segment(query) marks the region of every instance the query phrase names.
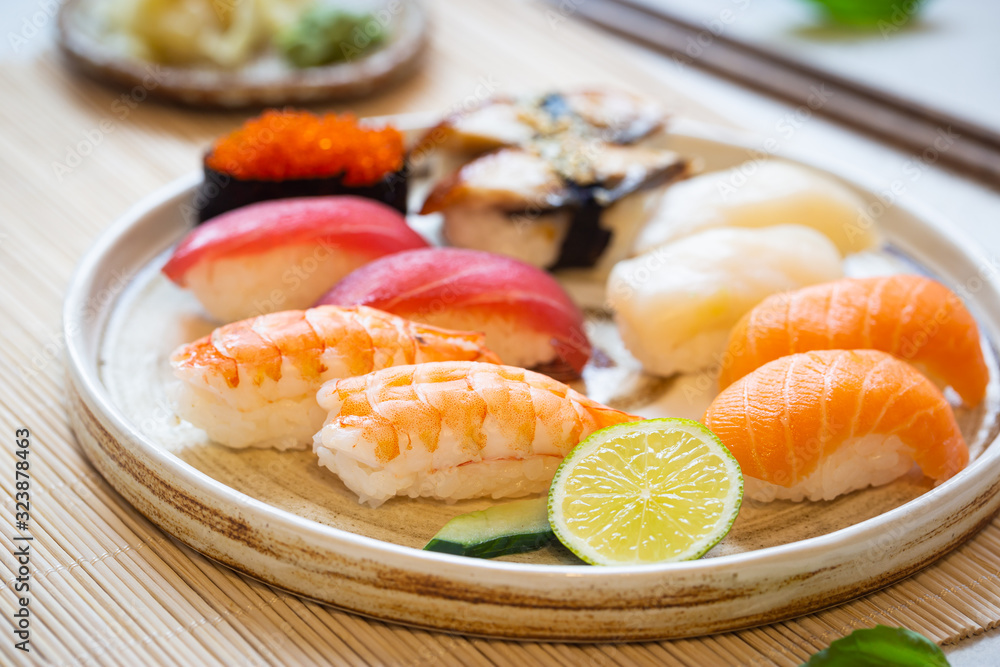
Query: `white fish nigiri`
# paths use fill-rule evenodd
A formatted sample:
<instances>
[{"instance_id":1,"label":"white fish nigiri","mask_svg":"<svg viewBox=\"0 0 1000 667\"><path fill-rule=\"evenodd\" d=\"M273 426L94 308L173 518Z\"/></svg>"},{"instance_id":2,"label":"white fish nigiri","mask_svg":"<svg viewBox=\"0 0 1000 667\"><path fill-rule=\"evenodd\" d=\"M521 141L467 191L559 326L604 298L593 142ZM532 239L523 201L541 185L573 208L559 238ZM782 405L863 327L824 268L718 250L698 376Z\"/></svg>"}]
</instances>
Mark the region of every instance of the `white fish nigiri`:
<instances>
[{"instance_id":1,"label":"white fish nigiri","mask_svg":"<svg viewBox=\"0 0 1000 667\"><path fill-rule=\"evenodd\" d=\"M617 263L609 278L607 295L625 345L648 372L664 376L707 368L719 363L730 331L741 317L763 299L774 293L841 278L841 255L832 242L815 230L797 225L785 225L758 229L732 228L710 229L661 247L645 255Z\"/></svg>"},{"instance_id":2,"label":"white fish nigiri","mask_svg":"<svg viewBox=\"0 0 1000 667\"><path fill-rule=\"evenodd\" d=\"M804 167L776 160L766 160L740 165L728 170L707 173L676 184L668 190L651 222L644 227L633 247L634 254L641 254L664 244L706 229L727 226L756 228L784 224L797 224L813 228L829 237L844 254L870 249L878 244L878 236L872 221L865 213L865 202L849 189L825 176Z\"/></svg>"}]
</instances>

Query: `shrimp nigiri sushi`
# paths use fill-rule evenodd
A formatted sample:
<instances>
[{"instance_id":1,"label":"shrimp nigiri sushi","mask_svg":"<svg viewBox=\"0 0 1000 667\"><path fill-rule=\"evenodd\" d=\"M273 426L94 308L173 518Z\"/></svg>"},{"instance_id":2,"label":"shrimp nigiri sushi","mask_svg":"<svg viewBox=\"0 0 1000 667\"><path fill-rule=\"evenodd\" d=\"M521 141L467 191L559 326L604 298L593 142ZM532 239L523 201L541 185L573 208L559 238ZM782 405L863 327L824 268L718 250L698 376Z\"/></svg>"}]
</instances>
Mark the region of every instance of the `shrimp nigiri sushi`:
<instances>
[{"instance_id":1,"label":"shrimp nigiri sushi","mask_svg":"<svg viewBox=\"0 0 1000 667\"><path fill-rule=\"evenodd\" d=\"M940 483L962 470L969 460L968 450L949 404L935 385L911 365L884 352L872 350L822 350L786 356L766 364L731 385L717 396L704 415L703 422L717 435L737 459L744 474L746 496L758 500L829 500L857 489L886 484L907 473L916 462L925 475Z\"/></svg>"},{"instance_id":2,"label":"shrimp nigiri sushi","mask_svg":"<svg viewBox=\"0 0 1000 667\"><path fill-rule=\"evenodd\" d=\"M954 388L968 406L974 406L984 398L990 375L982 351L977 323L958 296L936 281L916 275L894 275L885 277L839 280L769 297L744 316L731 333L719 382L722 388L767 362L792 353L823 349L878 349L911 362L930 377Z\"/></svg>"},{"instance_id":3,"label":"shrimp nigiri sushi","mask_svg":"<svg viewBox=\"0 0 1000 667\"><path fill-rule=\"evenodd\" d=\"M318 402L330 415L315 437L313 448L321 464L334 472L362 501L376 507L392 496L429 497L451 501L482 496L515 497L545 491L566 453L600 427L641 419L600 404L546 376L518 368L470 362L441 362L391 368L361 376L325 383L317 396Z\"/></svg>"},{"instance_id":4,"label":"shrimp nigiri sushi","mask_svg":"<svg viewBox=\"0 0 1000 667\"><path fill-rule=\"evenodd\" d=\"M281 199L253 204L224 213L197 227L184 238L161 271L173 282L192 291L209 314L219 321L228 322L276 311L309 307L330 287L357 267L384 255L427 246L426 242L408 226L400 213L380 203L353 196L332 196Z\"/></svg>"},{"instance_id":5,"label":"shrimp nigiri sushi","mask_svg":"<svg viewBox=\"0 0 1000 667\"><path fill-rule=\"evenodd\" d=\"M375 261L353 272L320 299L319 303L344 306L363 305L390 312L415 321L452 329L484 332L488 346L508 365L538 369L562 379L579 374L590 355L591 347L584 329L584 316L558 283L546 272L511 258L486 252L452 248L427 248L394 254Z\"/></svg>"},{"instance_id":6,"label":"shrimp nigiri sushi","mask_svg":"<svg viewBox=\"0 0 1000 667\"><path fill-rule=\"evenodd\" d=\"M284 311L233 323L216 329L211 335L178 348L170 357L174 373L181 381L176 388L176 408L178 415L205 431L216 442L236 448L251 447L304 448L322 424L326 413L316 403L316 393L327 380L358 375L398 365L447 360L466 360L499 363L499 359L485 347L483 334L451 331L416 323L367 307L343 308L325 306L303 311Z\"/></svg>"},{"instance_id":7,"label":"shrimp nigiri sushi","mask_svg":"<svg viewBox=\"0 0 1000 667\"><path fill-rule=\"evenodd\" d=\"M807 227L787 225L759 229L725 228L707 230L659 248L648 254L618 263L612 270L606 293L625 345L647 372L664 376L711 367L720 361L729 332L735 323L762 299L774 293L841 278L841 257L835 246L823 235Z\"/></svg>"},{"instance_id":8,"label":"shrimp nigiri sushi","mask_svg":"<svg viewBox=\"0 0 1000 667\"><path fill-rule=\"evenodd\" d=\"M865 216L865 202L858 195L839 183L807 168L776 160L766 160L743 164L728 170L707 173L679 183L668 190L655 214L639 235L633 251L640 254L693 233L722 226L761 227L783 224L797 224L812 227L832 240L844 254L870 249L880 242L872 220Z\"/></svg>"}]
</instances>

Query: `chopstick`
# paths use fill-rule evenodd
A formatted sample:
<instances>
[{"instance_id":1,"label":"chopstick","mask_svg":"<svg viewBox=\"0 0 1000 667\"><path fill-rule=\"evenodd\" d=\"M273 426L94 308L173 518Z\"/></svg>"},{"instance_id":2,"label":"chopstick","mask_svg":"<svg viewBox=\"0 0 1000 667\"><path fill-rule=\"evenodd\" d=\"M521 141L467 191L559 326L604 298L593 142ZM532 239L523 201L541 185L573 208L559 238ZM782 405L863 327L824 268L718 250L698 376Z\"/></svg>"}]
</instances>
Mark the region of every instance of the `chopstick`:
<instances>
[{"instance_id":1,"label":"chopstick","mask_svg":"<svg viewBox=\"0 0 1000 667\"><path fill-rule=\"evenodd\" d=\"M982 126L791 59L772 50L738 40L633 0L548 0L570 15L578 15L616 33L671 56L680 63L694 65L798 105L804 105L810 112L824 115L913 153L929 164L941 162L995 188L1000 185L1000 134Z\"/></svg>"}]
</instances>

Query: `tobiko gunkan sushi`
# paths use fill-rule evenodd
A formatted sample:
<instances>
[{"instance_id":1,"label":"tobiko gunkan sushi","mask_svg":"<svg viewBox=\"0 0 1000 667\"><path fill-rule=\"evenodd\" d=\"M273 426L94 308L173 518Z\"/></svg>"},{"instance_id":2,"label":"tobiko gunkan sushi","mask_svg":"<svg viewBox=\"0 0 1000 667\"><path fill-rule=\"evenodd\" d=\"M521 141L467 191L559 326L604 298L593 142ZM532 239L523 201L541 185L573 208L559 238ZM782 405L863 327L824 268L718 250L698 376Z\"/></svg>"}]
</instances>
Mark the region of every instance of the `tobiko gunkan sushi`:
<instances>
[{"instance_id":1,"label":"tobiko gunkan sushi","mask_svg":"<svg viewBox=\"0 0 1000 667\"><path fill-rule=\"evenodd\" d=\"M395 127L364 127L350 114L317 116L308 112L291 110L268 110L233 132L217 140L204 159L204 179L196 194L195 203L199 223L236 208L260 201L284 198L350 194L378 201L406 213L407 183L404 174L404 137Z\"/></svg>"}]
</instances>

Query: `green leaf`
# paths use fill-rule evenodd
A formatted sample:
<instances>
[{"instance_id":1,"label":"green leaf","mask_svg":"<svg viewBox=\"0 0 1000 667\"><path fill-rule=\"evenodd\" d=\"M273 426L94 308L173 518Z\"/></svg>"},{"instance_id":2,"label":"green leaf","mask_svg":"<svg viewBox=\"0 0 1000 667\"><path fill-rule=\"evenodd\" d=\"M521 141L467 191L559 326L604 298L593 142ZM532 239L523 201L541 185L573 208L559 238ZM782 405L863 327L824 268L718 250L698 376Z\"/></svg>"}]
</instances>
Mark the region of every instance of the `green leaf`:
<instances>
[{"instance_id":1,"label":"green leaf","mask_svg":"<svg viewBox=\"0 0 1000 667\"><path fill-rule=\"evenodd\" d=\"M827 648L815 654L803 667L948 667L949 664L944 654L936 644L920 634L906 629L879 625L874 628L857 630L846 637L835 641Z\"/></svg>"},{"instance_id":2,"label":"green leaf","mask_svg":"<svg viewBox=\"0 0 1000 667\"><path fill-rule=\"evenodd\" d=\"M808 0L813 4L819 6L830 20L843 26L870 29L879 28L884 34L885 30L893 31L902 27L919 11L923 0Z\"/></svg>"}]
</instances>

